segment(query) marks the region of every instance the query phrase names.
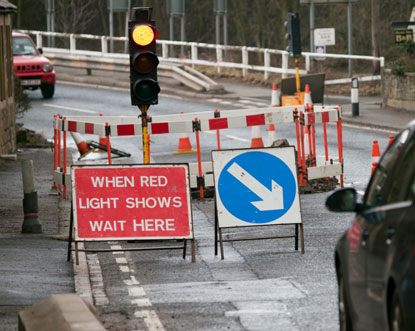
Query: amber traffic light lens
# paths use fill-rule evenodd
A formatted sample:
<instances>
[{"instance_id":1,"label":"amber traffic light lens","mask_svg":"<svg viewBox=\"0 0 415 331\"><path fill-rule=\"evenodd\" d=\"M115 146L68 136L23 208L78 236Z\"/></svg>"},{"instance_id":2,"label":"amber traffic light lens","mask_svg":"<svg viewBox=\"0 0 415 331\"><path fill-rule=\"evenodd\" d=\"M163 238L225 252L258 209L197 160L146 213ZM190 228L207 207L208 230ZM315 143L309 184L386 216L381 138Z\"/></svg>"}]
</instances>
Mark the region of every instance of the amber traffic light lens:
<instances>
[{"instance_id":1,"label":"amber traffic light lens","mask_svg":"<svg viewBox=\"0 0 415 331\"><path fill-rule=\"evenodd\" d=\"M139 26L135 26L132 32L132 38L134 42L138 45L142 46L146 46L153 42L153 41L156 37L155 29L154 31L153 28L148 25L137 25Z\"/></svg>"}]
</instances>

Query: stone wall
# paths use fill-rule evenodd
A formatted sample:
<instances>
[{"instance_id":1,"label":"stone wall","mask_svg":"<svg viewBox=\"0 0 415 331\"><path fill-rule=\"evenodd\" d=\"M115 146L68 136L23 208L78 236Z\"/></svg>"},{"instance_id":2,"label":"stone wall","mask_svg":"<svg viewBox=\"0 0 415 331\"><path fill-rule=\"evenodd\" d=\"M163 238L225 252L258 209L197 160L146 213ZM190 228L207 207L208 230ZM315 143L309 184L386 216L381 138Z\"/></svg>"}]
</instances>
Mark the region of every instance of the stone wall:
<instances>
[{"instance_id":1,"label":"stone wall","mask_svg":"<svg viewBox=\"0 0 415 331\"><path fill-rule=\"evenodd\" d=\"M383 77L384 99L384 103L386 107L390 107L400 109L404 109L410 111L415 111L415 73L405 73L401 75L393 75L390 69L385 69Z\"/></svg>"},{"instance_id":2,"label":"stone wall","mask_svg":"<svg viewBox=\"0 0 415 331\"><path fill-rule=\"evenodd\" d=\"M11 12L0 12L0 155L14 153L16 148L15 113L13 72L11 44L12 39L11 34Z\"/></svg>"}]
</instances>

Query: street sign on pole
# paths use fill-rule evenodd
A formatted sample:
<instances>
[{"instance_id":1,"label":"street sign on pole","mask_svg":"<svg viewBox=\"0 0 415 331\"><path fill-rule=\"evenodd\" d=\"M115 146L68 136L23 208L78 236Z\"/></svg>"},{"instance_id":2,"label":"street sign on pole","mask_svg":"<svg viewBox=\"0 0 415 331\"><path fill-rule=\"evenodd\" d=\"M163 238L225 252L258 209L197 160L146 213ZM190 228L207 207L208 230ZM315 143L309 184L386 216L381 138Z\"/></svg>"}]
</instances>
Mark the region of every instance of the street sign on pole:
<instances>
[{"instance_id":1,"label":"street sign on pole","mask_svg":"<svg viewBox=\"0 0 415 331\"><path fill-rule=\"evenodd\" d=\"M250 226L281 224L297 224L302 222L298 189L294 147L281 148L222 150L212 152L219 226L221 228L227 227Z\"/></svg>"},{"instance_id":2,"label":"street sign on pole","mask_svg":"<svg viewBox=\"0 0 415 331\"><path fill-rule=\"evenodd\" d=\"M314 52L317 53L325 54L326 52L326 46L324 45L316 45L315 48ZM327 58L323 56L319 57L321 56L317 57L314 57L314 60L324 60Z\"/></svg>"},{"instance_id":3,"label":"street sign on pole","mask_svg":"<svg viewBox=\"0 0 415 331\"><path fill-rule=\"evenodd\" d=\"M413 40L413 30L411 29L399 29L394 31L395 37L395 45L400 45L404 44Z\"/></svg>"},{"instance_id":4,"label":"street sign on pole","mask_svg":"<svg viewBox=\"0 0 415 331\"><path fill-rule=\"evenodd\" d=\"M314 29L314 44L317 45L321 45L328 46L335 45L335 29L333 28L322 28L318 29Z\"/></svg>"}]
</instances>

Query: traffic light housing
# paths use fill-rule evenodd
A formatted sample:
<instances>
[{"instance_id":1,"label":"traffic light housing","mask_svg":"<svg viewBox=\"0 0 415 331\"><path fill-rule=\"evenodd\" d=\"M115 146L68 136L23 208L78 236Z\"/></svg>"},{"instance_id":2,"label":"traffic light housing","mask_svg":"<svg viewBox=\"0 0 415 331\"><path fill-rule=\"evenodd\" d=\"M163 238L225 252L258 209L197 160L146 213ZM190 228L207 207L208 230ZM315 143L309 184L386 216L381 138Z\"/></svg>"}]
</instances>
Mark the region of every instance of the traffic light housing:
<instances>
[{"instance_id":1,"label":"traffic light housing","mask_svg":"<svg viewBox=\"0 0 415 331\"><path fill-rule=\"evenodd\" d=\"M156 52L156 47L157 31L155 27L155 22L151 20L152 8L144 7L132 8L131 20L128 21L129 39L130 69L130 85L131 101L132 105L145 106L149 106L158 103L158 95L160 88L157 79L157 68L159 61Z\"/></svg>"},{"instance_id":2,"label":"traffic light housing","mask_svg":"<svg viewBox=\"0 0 415 331\"><path fill-rule=\"evenodd\" d=\"M285 37L287 41L288 45L286 49L289 52L295 57L297 57L301 56L301 41L300 24L299 15L297 14L292 13L288 13L287 21L285 22L285 26L287 30Z\"/></svg>"}]
</instances>

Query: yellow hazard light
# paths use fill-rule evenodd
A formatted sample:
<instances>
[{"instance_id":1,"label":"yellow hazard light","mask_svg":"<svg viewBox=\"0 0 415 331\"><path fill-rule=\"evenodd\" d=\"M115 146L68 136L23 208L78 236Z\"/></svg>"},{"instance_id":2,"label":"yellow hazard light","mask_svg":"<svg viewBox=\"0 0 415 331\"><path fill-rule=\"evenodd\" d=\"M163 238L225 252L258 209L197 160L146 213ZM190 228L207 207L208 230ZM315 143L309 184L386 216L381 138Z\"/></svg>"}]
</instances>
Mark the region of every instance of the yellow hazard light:
<instances>
[{"instance_id":1,"label":"yellow hazard light","mask_svg":"<svg viewBox=\"0 0 415 331\"><path fill-rule=\"evenodd\" d=\"M135 27L134 28L132 34L132 38L135 43L141 46L146 46L153 42L153 41L156 37L155 32L151 26L147 25L139 25Z\"/></svg>"}]
</instances>

